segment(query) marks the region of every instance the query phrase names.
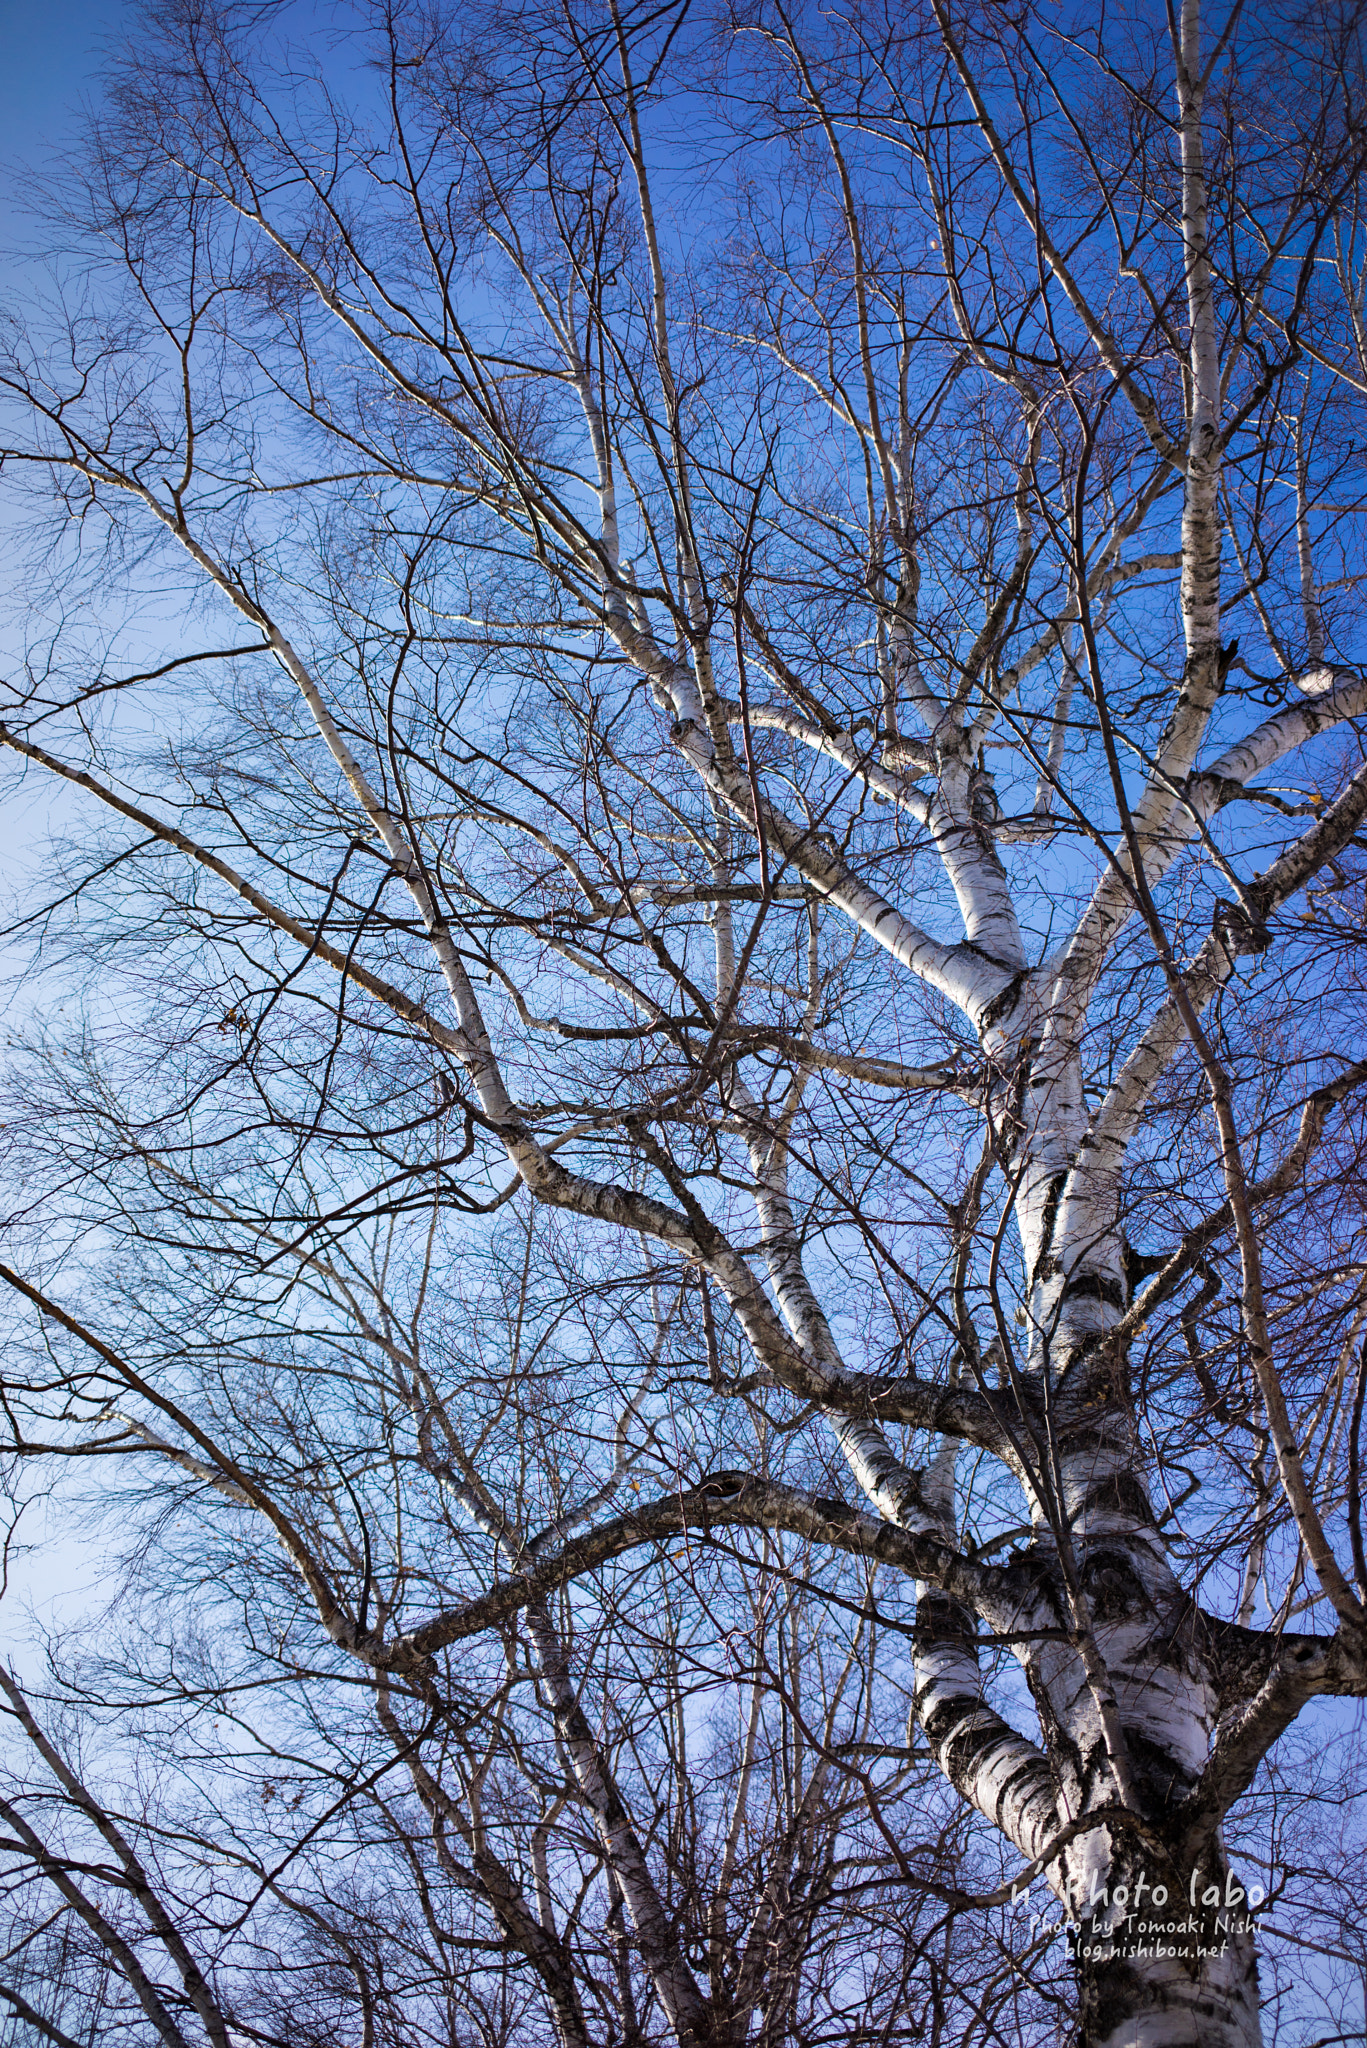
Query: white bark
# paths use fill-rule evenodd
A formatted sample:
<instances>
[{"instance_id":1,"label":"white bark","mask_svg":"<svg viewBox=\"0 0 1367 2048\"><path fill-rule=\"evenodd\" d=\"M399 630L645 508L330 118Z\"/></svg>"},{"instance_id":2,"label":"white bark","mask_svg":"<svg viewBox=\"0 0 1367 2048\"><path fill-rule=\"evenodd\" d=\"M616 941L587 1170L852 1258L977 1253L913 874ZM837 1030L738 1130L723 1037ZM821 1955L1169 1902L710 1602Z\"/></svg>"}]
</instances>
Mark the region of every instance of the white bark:
<instances>
[{"instance_id":1,"label":"white bark","mask_svg":"<svg viewBox=\"0 0 1367 2048\"><path fill-rule=\"evenodd\" d=\"M1226 1944L1222 1954L1203 1959L1194 1977L1180 1957L1155 1957L1130 1960L1100 1972L1101 1980L1088 2000L1095 2016L1086 2036L1088 2048L1261 2048L1263 2037L1260 2023L1254 1938L1243 1932L1214 1938Z\"/></svg>"}]
</instances>

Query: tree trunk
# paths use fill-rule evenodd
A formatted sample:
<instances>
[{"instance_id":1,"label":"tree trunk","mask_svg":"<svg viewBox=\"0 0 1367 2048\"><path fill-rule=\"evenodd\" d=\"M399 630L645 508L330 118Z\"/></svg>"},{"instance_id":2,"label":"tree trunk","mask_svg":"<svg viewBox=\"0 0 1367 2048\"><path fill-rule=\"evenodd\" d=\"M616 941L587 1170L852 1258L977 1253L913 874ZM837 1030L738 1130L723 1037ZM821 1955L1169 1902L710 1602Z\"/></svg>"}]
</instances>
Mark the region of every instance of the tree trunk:
<instances>
[{"instance_id":1,"label":"tree trunk","mask_svg":"<svg viewBox=\"0 0 1367 2048\"><path fill-rule=\"evenodd\" d=\"M1262 2048L1255 1944L1250 1932L1231 1932L1227 1938L1217 1932L1212 1946L1219 1952L1195 1958L1195 1968L1180 1956L1153 1954L1100 1962L1079 1957L1080 2048ZM1237 1911L1228 1917L1237 1928L1245 1916Z\"/></svg>"},{"instance_id":2,"label":"tree trunk","mask_svg":"<svg viewBox=\"0 0 1367 2048\"><path fill-rule=\"evenodd\" d=\"M1036 1533L1031 1548L1069 1641L1040 1642L1024 1658L1055 1783L1061 1823L1105 1805L1130 1808L1136 1823L1097 1827L1071 1843L1048 1875L1072 1922L1082 2048L1251 2048L1260 2041L1255 1933L1251 1917L1216 1834L1195 1870L1184 1842L1191 1810L1185 1805L1209 1760L1219 1709L1208 1643L1172 1566L1144 1484L1144 1459L1132 1408L1127 1359L1108 1336L1129 1302L1113 1162L1092 1163L1075 1143L1081 1105L1070 1062L1034 1137L1022 1222L1030 1287L1030 1355L1021 1394L1040 1483L1028 1489Z\"/></svg>"}]
</instances>

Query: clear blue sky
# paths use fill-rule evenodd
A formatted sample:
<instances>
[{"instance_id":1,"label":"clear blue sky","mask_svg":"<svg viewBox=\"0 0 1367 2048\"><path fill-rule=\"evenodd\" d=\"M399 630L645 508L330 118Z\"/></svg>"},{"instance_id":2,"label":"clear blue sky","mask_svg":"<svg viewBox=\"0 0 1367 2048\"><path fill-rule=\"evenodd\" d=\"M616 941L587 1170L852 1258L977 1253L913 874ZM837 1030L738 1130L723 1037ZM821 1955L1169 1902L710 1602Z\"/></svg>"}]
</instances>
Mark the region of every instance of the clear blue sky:
<instances>
[{"instance_id":1,"label":"clear blue sky","mask_svg":"<svg viewBox=\"0 0 1367 2048\"><path fill-rule=\"evenodd\" d=\"M49 142L61 142L70 132L83 90L88 90L99 63L100 44L117 33L130 12L122 0L0 0L0 172L6 197L4 241L11 239L9 195L15 159L25 159L37 166Z\"/></svg>"},{"instance_id":2,"label":"clear blue sky","mask_svg":"<svg viewBox=\"0 0 1367 2048\"><path fill-rule=\"evenodd\" d=\"M14 253L32 246L33 228L25 217L17 186L24 166L40 172L50 151L67 144L78 131L82 98L95 96L102 47L118 35L133 11L123 0L0 0L0 312L18 310L24 287L23 265L14 263ZM33 785L0 808L0 923L9 889L52 816L47 792ZM5 999L13 961L0 945L0 1022L9 1015ZM0 657L12 657L14 643L7 634L0 638ZM0 588L0 603L7 605L13 592ZM0 585L13 580L0 573Z\"/></svg>"}]
</instances>

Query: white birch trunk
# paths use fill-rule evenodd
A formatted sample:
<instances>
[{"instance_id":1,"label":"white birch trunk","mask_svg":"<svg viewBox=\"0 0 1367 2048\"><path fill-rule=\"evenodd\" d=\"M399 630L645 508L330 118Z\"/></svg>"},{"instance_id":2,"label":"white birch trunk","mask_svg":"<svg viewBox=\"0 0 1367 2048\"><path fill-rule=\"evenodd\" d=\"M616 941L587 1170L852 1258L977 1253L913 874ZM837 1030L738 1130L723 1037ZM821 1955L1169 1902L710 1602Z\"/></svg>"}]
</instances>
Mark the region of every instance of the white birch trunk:
<instances>
[{"instance_id":1,"label":"white birch trunk","mask_svg":"<svg viewBox=\"0 0 1367 2048\"><path fill-rule=\"evenodd\" d=\"M1218 1840L1196 1873L1182 1857L1183 1807L1210 1759L1219 1708L1206 1648L1191 1618L1191 1602L1171 1568L1142 1480L1141 1450L1129 1404L1123 1349L1106 1341L1127 1305L1115 1162L1107 1158L1092 1175L1077 1145L1081 1105L1069 1073L1034 1107L1039 1151L1025 1175L1020 1228L1033 1262L1027 1390L1048 1422L1035 1432L1038 1483L1028 1488L1035 1530L1032 1548L1066 1624L1070 1606L1061 1551L1071 1549L1091 1637L1113 1699L1125 1767L1117 1771L1096 1686L1076 1643L1050 1640L1024 1650L1063 1825L1101 1807L1129 1806L1146 1832L1102 1825L1072 1841L1046 1874L1070 1913L1083 1913L1076 1957L1084 2048L1176 2048L1176 2043L1251 2048L1260 2041L1254 1940L1245 1914L1218 1915L1200 1903L1203 1893L1232 1883ZM1147 1905L1148 1934L1126 1918L1139 1880L1169 1891L1162 1913Z\"/></svg>"},{"instance_id":2,"label":"white birch trunk","mask_svg":"<svg viewBox=\"0 0 1367 2048\"><path fill-rule=\"evenodd\" d=\"M1082 2040L1086 2048L1261 2048L1257 1969L1253 1937L1243 1933L1229 1935L1220 1953L1199 1959L1194 1972L1180 1957L1158 1955L1096 1966L1084 1963L1080 1969ZM1224 1940L1217 1932L1215 1946Z\"/></svg>"}]
</instances>

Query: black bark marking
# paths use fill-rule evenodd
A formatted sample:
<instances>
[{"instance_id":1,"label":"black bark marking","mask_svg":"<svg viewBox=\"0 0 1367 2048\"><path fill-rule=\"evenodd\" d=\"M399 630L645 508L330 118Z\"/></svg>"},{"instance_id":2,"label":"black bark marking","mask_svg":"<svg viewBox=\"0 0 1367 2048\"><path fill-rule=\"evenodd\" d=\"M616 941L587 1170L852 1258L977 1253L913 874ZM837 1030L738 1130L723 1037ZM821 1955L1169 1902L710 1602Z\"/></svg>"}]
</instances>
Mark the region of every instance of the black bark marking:
<instances>
[{"instance_id":1,"label":"black bark marking","mask_svg":"<svg viewBox=\"0 0 1367 2048\"><path fill-rule=\"evenodd\" d=\"M1014 975L1004 988L985 1005L979 1016L978 1033L981 1041L1014 1006L1023 985L1028 978L1029 970L1024 968Z\"/></svg>"},{"instance_id":2,"label":"black bark marking","mask_svg":"<svg viewBox=\"0 0 1367 2048\"><path fill-rule=\"evenodd\" d=\"M1111 1513L1120 1514L1147 1528L1156 1529L1157 1523L1145 1489L1133 1472L1125 1470L1108 1474L1091 1487L1084 1498L1081 1511L1084 1522L1092 1513Z\"/></svg>"},{"instance_id":3,"label":"black bark marking","mask_svg":"<svg viewBox=\"0 0 1367 2048\"><path fill-rule=\"evenodd\" d=\"M1126 1307L1126 1290L1121 1280L1095 1272L1078 1273L1066 1283L1060 1298L1061 1304L1076 1299L1095 1299L1120 1311Z\"/></svg>"}]
</instances>

